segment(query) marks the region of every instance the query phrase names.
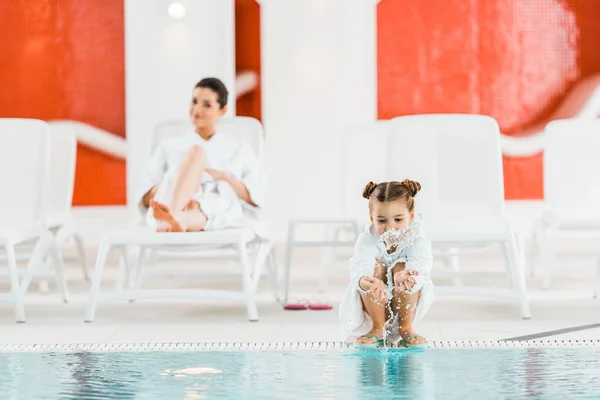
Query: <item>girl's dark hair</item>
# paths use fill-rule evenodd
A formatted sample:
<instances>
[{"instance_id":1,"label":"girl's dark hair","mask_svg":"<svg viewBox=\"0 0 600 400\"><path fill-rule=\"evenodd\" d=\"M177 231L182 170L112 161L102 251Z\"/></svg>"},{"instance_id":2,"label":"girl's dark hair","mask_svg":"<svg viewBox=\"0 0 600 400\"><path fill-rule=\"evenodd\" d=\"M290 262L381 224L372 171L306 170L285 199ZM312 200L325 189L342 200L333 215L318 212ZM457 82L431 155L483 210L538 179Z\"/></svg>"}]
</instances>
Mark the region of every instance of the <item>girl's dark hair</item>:
<instances>
[{"instance_id":1,"label":"girl's dark hair","mask_svg":"<svg viewBox=\"0 0 600 400\"><path fill-rule=\"evenodd\" d=\"M414 209L414 198L421 189L420 183L406 179L401 182L394 181L388 182L384 182L377 184L373 182L369 182L365 187L363 193L363 197L369 200L369 207L371 208L373 201L384 202L390 202L398 200L402 200L406 201L408 209L411 213Z\"/></svg>"},{"instance_id":2,"label":"girl's dark hair","mask_svg":"<svg viewBox=\"0 0 600 400\"><path fill-rule=\"evenodd\" d=\"M196 84L195 88L207 88L211 90L217 94L217 100L219 104L221 109L227 105L228 99L228 91L225 85L222 81L217 78L209 77L210 78L205 78L200 81Z\"/></svg>"}]
</instances>

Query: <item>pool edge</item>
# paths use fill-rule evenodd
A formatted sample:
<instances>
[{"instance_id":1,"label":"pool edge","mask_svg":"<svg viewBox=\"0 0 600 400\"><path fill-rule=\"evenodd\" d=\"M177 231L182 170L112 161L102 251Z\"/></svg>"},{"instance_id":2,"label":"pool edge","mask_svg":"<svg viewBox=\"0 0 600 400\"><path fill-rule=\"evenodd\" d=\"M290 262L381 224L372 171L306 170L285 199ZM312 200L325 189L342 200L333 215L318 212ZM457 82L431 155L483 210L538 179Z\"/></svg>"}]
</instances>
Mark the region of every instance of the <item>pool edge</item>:
<instances>
[{"instance_id":1,"label":"pool edge","mask_svg":"<svg viewBox=\"0 0 600 400\"><path fill-rule=\"evenodd\" d=\"M131 352L154 351L225 351L248 350L338 350L354 348L354 344L338 342L280 342L256 343L207 342L199 342L195 343L83 343L61 344L8 344L0 345L0 353L31 352ZM600 340L534 340L532 341L433 341L429 343L429 348L433 349L466 348L581 348L600 347Z\"/></svg>"}]
</instances>

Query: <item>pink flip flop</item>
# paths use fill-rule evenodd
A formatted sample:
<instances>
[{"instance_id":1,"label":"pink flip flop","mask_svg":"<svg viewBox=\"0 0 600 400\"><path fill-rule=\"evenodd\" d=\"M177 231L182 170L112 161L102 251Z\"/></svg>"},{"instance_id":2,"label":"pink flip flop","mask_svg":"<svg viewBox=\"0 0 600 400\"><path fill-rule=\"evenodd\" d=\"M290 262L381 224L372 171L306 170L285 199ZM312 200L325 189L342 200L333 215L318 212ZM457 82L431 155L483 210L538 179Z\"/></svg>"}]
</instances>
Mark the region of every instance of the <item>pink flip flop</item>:
<instances>
[{"instance_id":1,"label":"pink flip flop","mask_svg":"<svg viewBox=\"0 0 600 400\"><path fill-rule=\"evenodd\" d=\"M315 301L309 301L308 306L309 310L332 310L333 306L330 304L329 300L324 298L324 299L319 300Z\"/></svg>"},{"instance_id":2,"label":"pink flip flop","mask_svg":"<svg viewBox=\"0 0 600 400\"><path fill-rule=\"evenodd\" d=\"M295 311L300 310L306 310L309 308L309 304L306 300L302 300L292 299L295 301L291 301L285 304L283 308L285 309L283 310L291 310Z\"/></svg>"}]
</instances>

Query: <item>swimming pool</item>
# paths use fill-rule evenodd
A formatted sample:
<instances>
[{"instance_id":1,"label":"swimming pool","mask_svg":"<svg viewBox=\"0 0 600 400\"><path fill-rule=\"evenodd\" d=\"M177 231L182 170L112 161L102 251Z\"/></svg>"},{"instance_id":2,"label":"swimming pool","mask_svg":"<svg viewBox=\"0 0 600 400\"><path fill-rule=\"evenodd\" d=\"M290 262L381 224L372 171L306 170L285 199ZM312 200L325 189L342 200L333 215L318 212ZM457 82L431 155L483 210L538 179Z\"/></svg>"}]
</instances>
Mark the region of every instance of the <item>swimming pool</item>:
<instances>
[{"instance_id":1,"label":"swimming pool","mask_svg":"<svg viewBox=\"0 0 600 400\"><path fill-rule=\"evenodd\" d=\"M336 343L272 344L203 344L16 346L0 348L0 391L2 398L45 399L298 399L551 399L600 398L600 343L596 341L573 342L503 343L499 342L435 343L427 351L394 349L386 352L375 350L358 350Z\"/></svg>"}]
</instances>

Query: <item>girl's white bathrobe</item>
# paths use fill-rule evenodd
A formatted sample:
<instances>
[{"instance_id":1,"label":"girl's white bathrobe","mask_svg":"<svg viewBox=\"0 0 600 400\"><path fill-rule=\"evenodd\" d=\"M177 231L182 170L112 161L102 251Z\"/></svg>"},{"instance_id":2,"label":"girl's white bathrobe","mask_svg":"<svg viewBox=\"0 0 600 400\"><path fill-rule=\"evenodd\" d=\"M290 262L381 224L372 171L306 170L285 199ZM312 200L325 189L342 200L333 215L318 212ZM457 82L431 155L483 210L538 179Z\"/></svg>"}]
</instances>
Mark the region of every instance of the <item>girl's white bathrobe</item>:
<instances>
[{"instance_id":1,"label":"girl's white bathrobe","mask_svg":"<svg viewBox=\"0 0 600 400\"><path fill-rule=\"evenodd\" d=\"M372 321L368 314L364 311L359 291L359 280L365 276L373 276L377 258L382 259L388 268L388 288L393 287L391 280L391 269L397 263L404 262L406 270L417 270L420 274L415 277L416 283L413 287L411 293L421 292L414 320L418 320L424 316L434 300L433 284L431 280L432 258L431 244L429 240L421 230L418 236L406 247L398 248L391 254L387 254L385 247L378 239L374 228L371 223L359 236L355 246L354 256L350 260L350 270L351 280L340 305L339 316L342 327L342 334L345 341L354 341L360 336L371 330L372 326Z\"/></svg>"},{"instance_id":2,"label":"girl's white bathrobe","mask_svg":"<svg viewBox=\"0 0 600 400\"><path fill-rule=\"evenodd\" d=\"M207 141L196 133L192 132L180 136L169 138L161 142L148 162L138 195L140 212L145 213L147 224L155 229L156 222L152 215L152 210L143 206L141 199L154 185L159 185L155 200L164 204L169 202L178 166L193 145L200 145L206 152L206 168L224 171L244 183L252 200L259 208L263 207L268 189L268 184L262 165L247 142L231 136L217 132ZM205 230L210 230L234 227L248 227L261 237L268 236L265 226L254 219L244 216L244 208L254 208L241 199L227 182L214 180L211 175L204 172L200 189L195 193L192 199L198 202L208 219Z\"/></svg>"}]
</instances>

